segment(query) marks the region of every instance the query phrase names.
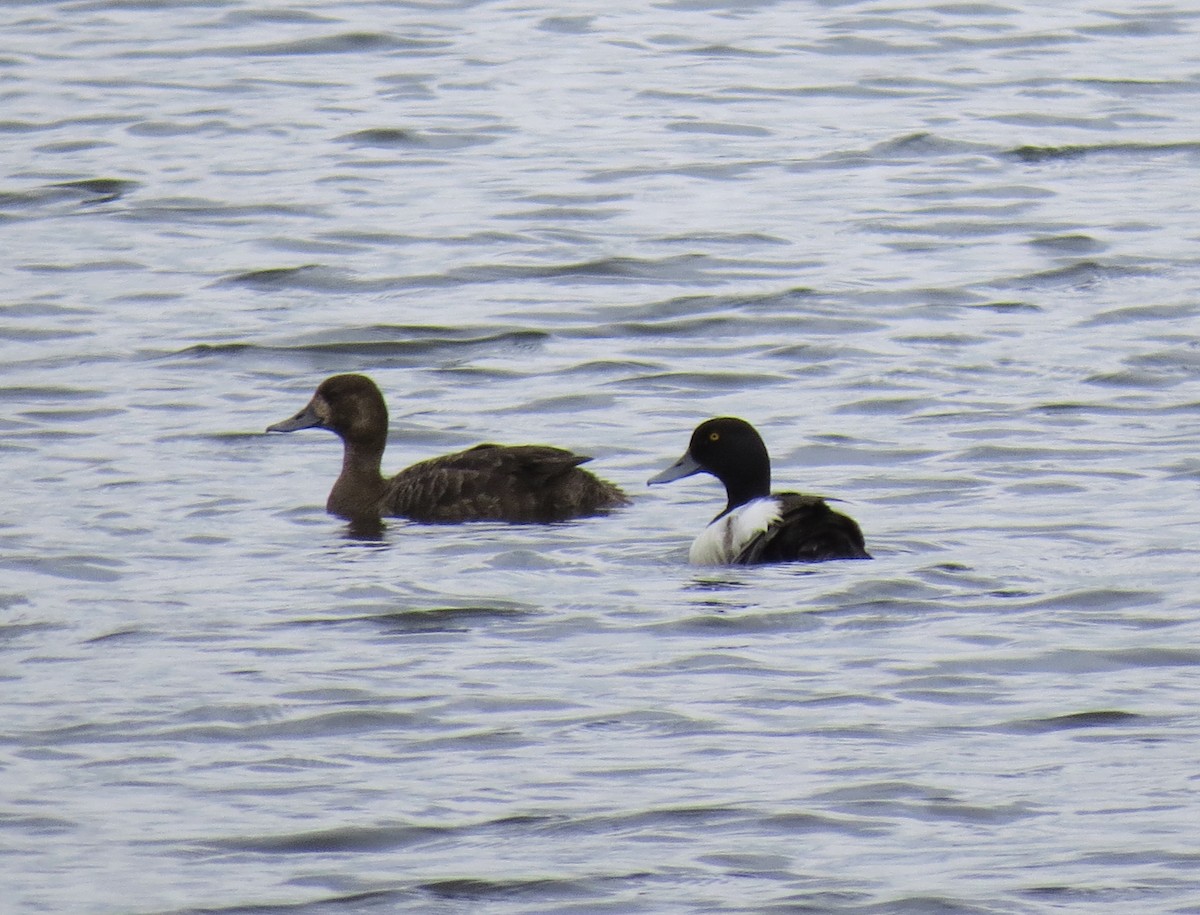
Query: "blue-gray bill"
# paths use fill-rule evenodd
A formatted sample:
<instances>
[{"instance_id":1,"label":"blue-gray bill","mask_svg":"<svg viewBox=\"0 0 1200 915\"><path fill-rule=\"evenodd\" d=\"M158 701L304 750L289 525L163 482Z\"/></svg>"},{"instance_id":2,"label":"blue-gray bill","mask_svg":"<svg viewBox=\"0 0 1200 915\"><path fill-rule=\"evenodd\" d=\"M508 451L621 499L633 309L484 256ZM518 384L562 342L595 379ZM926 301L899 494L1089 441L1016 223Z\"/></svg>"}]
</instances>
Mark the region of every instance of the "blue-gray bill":
<instances>
[{"instance_id":1,"label":"blue-gray bill","mask_svg":"<svg viewBox=\"0 0 1200 915\"><path fill-rule=\"evenodd\" d=\"M673 464L648 480L646 485L652 485L670 482L705 471L703 467L694 459L689 451Z\"/></svg>"},{"instance_id":2,"label":"blue-gray bill","mask_svg":"<svg viewBox=\"0 0 1200 915\"><path fill-rule=\"evenodd\" d=\"M288 432L320 426L322 422L313 409L311 403L292 417L267 427L266 432Z\"/></svg>"}]
</instances>

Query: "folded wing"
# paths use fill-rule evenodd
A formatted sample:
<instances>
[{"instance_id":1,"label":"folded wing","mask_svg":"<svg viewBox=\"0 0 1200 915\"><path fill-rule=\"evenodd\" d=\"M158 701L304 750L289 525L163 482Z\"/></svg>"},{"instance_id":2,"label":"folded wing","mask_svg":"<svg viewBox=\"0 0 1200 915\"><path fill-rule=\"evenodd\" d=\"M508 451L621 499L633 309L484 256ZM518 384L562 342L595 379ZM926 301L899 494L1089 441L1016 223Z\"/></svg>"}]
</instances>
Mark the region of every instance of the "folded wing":
<instances>
[{"instance_id":1,"label":"folded wing","mask_svg":"<svg viewBox=\"0 0 1200 915\"><path fill-rule=\"evenodd\" d=\"M822 498L798 493L776 493L780 503L780 520L748 542L733 560L735 564L751 564L799 561L809 562L845 559L869 559L862 532L854 520L830 508Z\"/></svg>"}]
</instances>

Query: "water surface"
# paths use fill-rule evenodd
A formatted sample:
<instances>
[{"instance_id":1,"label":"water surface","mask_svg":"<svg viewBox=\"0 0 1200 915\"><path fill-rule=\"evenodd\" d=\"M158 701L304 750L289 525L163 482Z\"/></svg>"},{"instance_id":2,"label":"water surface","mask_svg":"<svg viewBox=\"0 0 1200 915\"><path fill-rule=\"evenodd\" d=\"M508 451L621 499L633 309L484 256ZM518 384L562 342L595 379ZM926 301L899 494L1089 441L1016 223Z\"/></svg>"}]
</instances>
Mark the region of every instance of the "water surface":
<instances>
[{"instance_id":1,"label":"water surface","mask_svg":"<svg viewBox=\"0 0 1200 915\"><path fill-rule=\"evenodd\" d=\"M1199 647L1195 591L1200 374L1196 172L1200 159L1200 14L1183 4L670 2L563 8L539 4L64 0L5 6L0 159L0 424L7 496L0 517L0 675L7 683L0 740L0 875L14 911L104 913L443 911L1200 912L1195 797ZM357 540L321 509L340 456L331 434L263 435L265 426L295 412L328 373L372 374L393 411L388 469L484 440L549 442L578 450L637 500L615 516L546 527L390 525L378 540ZM643 481L678 456L697 421L740 414L765 434L779 486L832 495L863 525L875 562L726 570L689 569L686 545L723 503L717 482L702 477L647 491Z\"/></svg>"}]
</instances>

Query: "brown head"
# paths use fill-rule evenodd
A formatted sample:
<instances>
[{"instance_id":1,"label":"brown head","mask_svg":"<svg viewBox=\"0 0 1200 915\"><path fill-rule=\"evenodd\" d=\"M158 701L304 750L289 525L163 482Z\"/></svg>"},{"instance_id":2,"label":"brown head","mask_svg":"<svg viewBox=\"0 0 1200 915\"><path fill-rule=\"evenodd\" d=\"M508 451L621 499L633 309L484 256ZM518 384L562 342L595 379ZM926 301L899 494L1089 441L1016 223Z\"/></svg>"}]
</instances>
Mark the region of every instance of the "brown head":
<instances>
[{"instance_id":1,"label":"brown head","mask_svg":"<svg viewBox=\"0 0 1200 915\"><path fill-rule=\"evenodd\" d=\"M322 382L307 405L293 417L267 427L267 432L289 432L307 428L324 428L335 432L348 444L369 451L382 451L387 437L388 415L384 398L375 383L367 376L356 374L334 375Z\"/></svg>"}]
</instances>

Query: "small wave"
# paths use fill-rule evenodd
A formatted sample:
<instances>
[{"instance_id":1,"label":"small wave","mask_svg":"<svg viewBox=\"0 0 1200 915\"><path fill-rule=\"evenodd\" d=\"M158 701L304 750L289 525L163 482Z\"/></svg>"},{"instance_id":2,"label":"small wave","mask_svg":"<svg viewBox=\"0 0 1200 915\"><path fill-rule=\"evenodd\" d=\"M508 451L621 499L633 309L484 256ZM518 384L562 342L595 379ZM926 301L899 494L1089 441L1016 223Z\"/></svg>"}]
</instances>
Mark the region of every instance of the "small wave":
<instances>
[{"instance_id":1,"label":"small wave","mask_svg":"<svg viewBox=\"0 0 1200 915\"><path fill-rule=\"evenodd\" d=\"M1102 312L1082 322L1080 326L1087 327L1127 323L1141 321L1189 321L1195 318L1197 310L1196 304L1190 302L1185 304L1159 304L1124 307Z\"/></svg>"},{"instance_id":2,"label":"small wave","mask_svg":"<svg viewBox=\"0 0 1200 915\"><path fill-rule=\"evenodd\" d=\"M118 200L140 186L139 182L112 178L93 178L45 185L24 191L0 193L0 211L11 210L22 210L68 203L82 207L93 206Z\"/></svg>"},{"instance_id":3,"label":"small wave","mask_svg":"<svg viewBox=\"0 0 1200 915\"><path fill-rule=\"evenodd\" d=\"M1196 85L1190 81L1088 77L1074 79L1075 84L1105 91L1111 94L1123 97L1135 97L1155 95L1194 94Z\"/></svg>"},{"instance_id":4,"label":"small wave","mask_svg":"<svg viewBox=\"0 0 1200 915\"><path fill-rule=\"evenodd\" d=\"M232 10L220 18L225 25L250 25L265 23L274 25L285 24L322 24L329 23L329 19L310 12L290 9L255 8L257 9Z\"/></svg>"},{"instance_id":5,"label":"small wave","mask_svg":"<svg viewBox=\"0 0 1200 915\"><path fill-rule=\"evenodd\" d=\"M148 630L139 628L125 628L86 639L84 644L91 645L97 645L118 642L145 642L151 640L156 634Z\"/></svg>"},{"instance_id":6,"label":"small wave","mask_svg":"<svg viewBox=\"0 0 1200 915\"><path fill-rule=\"evenodd\" d=\"M774 58L780 56L777 51L747 48L726 44L711 44L690 48L681 49L678 53L713 58L745 58L749 59L762 58Z\"/></svg>"},{"instance_id":7,"label":"small wave","mask_svg":"<svg viewBox=\"0 0 1200 915\"><path fill-rule=\"evenodd\" d=\"M936 404L928 398L920 397L897 396L895 397L870 397L847 403L836 408L834 412L838 414L862 414L872 416L884 416L889 415L908 416L931 408Z\"/></svg>"},{"instance_id":8,"label":"small wave","mask_svg":"<svg viewBox=\"0 0 1200 915\"><path fill-rule=\"evenodd\" d=\"M1126 360L1129 365L1134 367L1173 373L1189 379L1200 375L1200 351L1191 345L1187 350L1180 348L1150 352L1130 357Z\"/></svg>"},{"instance_id":9,"label":"small wave","mask_svg":"<svg viewBox=\"0 0 1200 915\"><path fill-rule=\"evenodd\" d=\"M463 351L477 352L511 349L527 349L538 346L551 336L545 332L532 330L513 330L481 335L464 332L456 334L451 329L436 329L435 333L399 327L395 328L368 328L353 332L341 332L347 339L326 339L300 343L271 345L236 342L196 344L167 354L152 354L152 358L251 358L273 355L367 355L378 358L426 363L431 354L457 354ZM370 339L386 335L389 339ZM411 335L418 339L402 339ZM338 335L331 331L328 336Z\"/></svg>"},{"instance_id":10,"label":"small wave","mask_svg":"<svg viewBox=\"0 0 1200 915\"><path fill-rule=\"evenodd\" d=\"M1129 264L1106 263L1094 260L1083 260L1060 267L1028 274L996 282L991 285L999 288L1012 287L1020 289L1029 289L1043 287L1065 286L1082 289L1110 280L1151 275L1156 271L1151 268Z\"/></svg>"},{"instance_id":11,"label":"small wave","mask_svg":"<svg viewBox=\"0 0 1200 915\"><path fill-rule=\"evenodd\" d=\"M498 414L523 414L527 413L544 414L562 414L577 415L587 411L596 410L612 406L615 398L610 395L602 395L594 393L585 394L568 394L539 398L497 410Z\"/></svg>"},{"instance_id":12,"label":"small wave","mask_svg":"<svg viewBox=\"0 0 1200 915\"><path fill-rule=\"evenodd\" d=\"M650 177L673 176L719 181L725 181L741 177L754 170L776 168L778 163L772 160L732 160L715 164L710 161L693 162L685 164L659 165L643 165L627 167L601 169L592 172L581 180L596 183L606 183Z\"/></svg>"},{"instance_id":13,"label":"small wave","mask_svg":"<svg viewBox=\"0 0 1200 915\"><path fill-rule=\"evenodd\" d=\"M401 732L411 730L419 717L413 714L369 708L342 710L297 716L279 720L244 721L233 724L215 723L191 724L174 727L148 727L147 733L157 738L172 741L193 741L202 743L226 741L240 743L246 741L304 739L342 735L361 735L380 731ZM127 740L129 735L114 735L104 740Z\"/></svg>"},{"instance_id":14,"label":"small wave","mask_svg":"<svg viewBox=\"0 0 1200 915\"><path fill-rule=\"evenodd\" d=\"M1122 38L1141 38L1163 36L1175 36L1185 34L1183 25L1169 9L1164 8L1161 16L1143 15L1136 13L1126 13L1116 22L1080 26L1077 31L1083 35Z\"/></svg>"},{"instance_id":15,"label":"small wave","mask_svg":"<svg viewBox=\"0 0 1200 915\"><path fill-rule=\"evenodd\" d=\"M379 291L393 288L394 282L386 280L362 280L342 271L314 264L293 267L254 269L218 280L219 284L243 285L265 290L280 290L295 289L318 292Z\"/></svg>"},{"instance_id":16,"label":"small wave","mask_svg":"<svg viewBox=\"0 0 1200 915\"><path fill-rule=\"evenodd\" d=\"M594 883L596 879L548 878L538 878L498 880L470 878L452 878L419 884L416 888L438 899L463 901L476 905L491 902L526 900L530 904L537 900L544 904L557 900L588 898L596 889L588 886ZM622 876L608 879L620 879L623 883L633 877Z\"/></svg>"},{"instance_id":17,"label":"small wave","mask_svg":"<svg viewBox=\"0 0 1200 915\"><path fill-rule=\"evenodd\" d=\"M675 121L668 124L667 129L675 132L709 134L721 136L756 137L768 137L772 135L771 131L764 128L747 125L716 122L696 119L684 121Z\"/></svg>"},{"instance_id":18,"label":"small wave","mask_svg":"<svg viewBox=\"0 0 1200 915\"><path fill-rule=\"evenodd\" d=\"M453 268L444 273L373 279L361 279L343 271L317 264L254 269L224 277L218 283L250 286L266 290L297 289L321 292L389 291L403 289L467 285L521 280L578 279L609 281L632 279L655 280L674 283L681 282L681 267L699 267L709 260L701 255L686 254L654 259L627 257L614 257L561 264L485 264Z\"/></svg>"},{"instance_id":19,"label":"small wave","mask_svg":"<svg viewBox=\"0 0 1200 915\"><path fill-rule=\"evenodd\" d=\"M806 170L815 166L844 165L858 166L878 161L907 161L968 153L982 154L990 150L985 144L948 139L925 131L900 136L878 143L865 150L843 150L830 153L789 166L793 170Z\"/></svg>"},{"instance_id":20,"label":"small wave","mask_svg":"<svg viewBox=\"0 0 1200 915\"><path fill-rule=\"evenodd\" d=\"M446 275L448 279L472 283L511 279L556 279L577 277L599 279L660 279L672 282L679 282L681 267L703 264L707 259L700 255L684 254L655 259L620 256L561 264L531 265L514 265L498 264L467 267L448 271Z\"/></svg>"},{"instance_id":21,"label":"small wave","mask_svg":"<svg viewBox=\"0 0 1200 915\"><path fill-rule=\"evenodd\" d=\"M0 340L29 343L62 340L88 336L89 332L80 330L40 328L12 326L0 328Z\"/></svg>"},{"instance_id":22,"label":"small wave","mask_svg":"<svg viewBox=\"0 0 1200 915\"><path fill-rule=\"evenodd\" d=\"M494 132L488 133L477 131L434 131L418 132L406 129L394 128L370 128L337 137L337 141L361 147L394 148L415 148L433 150L449 150L467 148L495 142L498 138Z\"/></svg>"},{"instance_id":23,"label":"small wave","mask_svg":"<svg viewBox=\"0 0 1200 915\"><path fill-rule=\"evenodd\" d=\"M715 100L726 101L742 98L781 98L885 99L917 97L944 88L944 84L912 80L882 79L865 79L852 84L822 85L791 87L735 86L723 91ZM697 97L701 101L714 102L712 94ZM657 97L669 98L672 93L658 91ZM643 91L642 95L653 97L650 93Z\"/></svg>"},{"instance_id":24,"label":"small wave","mask_svg":"<svg viewBox=\"0 0 1200 915\"><path fill-rule=\"evenodd\" d=\"M919 813L922 819L969 823L1011 823L1037 816L1039 811L1029 805L1018 803L1002 804L988 807L968 804L949 796L945 791L906 781L882 781L828 790L816 796L827 801L832 809L858 813L868 813L874 816L907 816Z\"/></svg>"},{"instance_id":25,"label":"small wave","mask_svg":"<svg viewBox=\"0 0 1200 915\"><path fill-rule=\"evenodd\" d=\"M138 50L115 54L114 58L140 59L145 58L176 58L183 56L189 59L206 56L229 57L267 57L391 52L402 52L415 55L440 53L451 46L451 42L435 39L401 38L391 34L380 32L355 31L298 40L242 46L196 47L186 49L172 48L168 50Z\"/></svg>"},{"instance_id":26,"label":"small wave","mask_svg":"<svg viewBox=\"0 0 1200 915\"><path fill-rule=\"evenodd\" d=\"M1028 719L1013 722L1003 727L1002 730L1024 733L1046 733L1059 731L1117 727L1149 723L1151 719L1143 715L1117 710L1096 711L1072 713L1044 718Z\"/></svg>"},{"instance_id":27,"label":"small wave","mask_svg":"<svg viewBox=\"0 0 1200 915\"><path fill-rule=\"evenodd\" d=\"M1159 390L1174 386L1180 379L1157 372L1128 368L1110 372L1102 372L1089 375L1083 379L1086 384L1108 387L1125 388L1140 390Z\"/></svg>"},{"instance_id":28,"label":"small wave","mask_svg":"<svg viewBox=\"0 0 1200 915\"><path fill-rule=\"evenodd\" d=\"M342 852L384 851L407 847L453 834L454 829L429 826L398 825L374 827L344 827L276 835L253 836L212 840L204 844L218 849L271 854L294 854Z\"/></svg>"},{"instance_id":29,"label":"small wave","mask_svg":"<svg viewBox=\"0 0 1200 915\"><path fill-rule=\"evenodd\" d=\"M162 223L174 226L187 223L226 225L235 220L260 217L295 217L312 218L320 213L314 207L273 203L253 204L229 203L201 198L165 198L147 202L141 202L137 207L121 213L121 219L143 223Z\"/></svg>"},{"instance_id":30,"label":"small wave","mask_svg":"<svg viewBox=\"0 0 1200 915\"><path fill-rule=\"evenodd\" d=\"M59 555L57 556L18 556L9 558L4 561L5 568L34 572L65 580L99 583L113 583L121 580L123 576L121 570L126 564L118 560L100 556Z\"/></svg>"},{"instance_id":31,"label":"small wave","mask_svg":"<svg viewBox=\"0 0 1200 915\"><path fill-rule=\"evenodd\" d=\"M1088 235L1082 234L1072 234L1041 237L1032 239L1028 244L1033 248L1052 254L1076 255L1093 254L1104 250L1109 246Z\"/></svg>"},{"instance_id":32,"label":"small wave","mask_svg":"<svg viewBox=\"0 0 1200 915\"><path fill-rule=\"evenodd\" d=\"M560 34L585 34L592 31L592 24L597 17L590 15L582 15L580 16L551 16L544 19L537 25L540 30Z\"/></svg>"},{"instance_id":33,"label":"small wave","mask_svg":"<svg viewBox=\"0 0 1200 915\"><path fill-rule=\"evenodd\" d=\"M502 606L466 606L408 610L346 617L305 619L286 624L293 625L326 627L331 626L359 626L366 625L380 630L389 635L464 632L482 625L511 620L529 615L530 610L516 605Z\"/></svg>"},{"instance_id":34,"label":"small wave","mask_svg":"<svg viewBox=\"0 0 1200 915\"><path fill-rule=\"evenodd\" d=\"M748 390L755 390L765 387L795 384L791 375L741 372L662 372L611 383L618 388L691 396L698 392L713 393L727 392L732 393Z\"/></svg>"},{"instance_id":35,"label":"small wave","mask_svg":"<svg viewBox=\"0 0 1200 915\"><path fill-rule=\"evenodd\" d=\"M1183 141L1171 143L1114 143L1087 145L1071 145L1054 147L1026 145L1001 152L1002 157L1029 163L1070 160L1099 155L1116 155L1130 157L1144 157L1165 154L1200 154L1200 141Z\"/></svg>"},{"instance_id":36,"label":"small wave","mask_svg":"<svg viewBox=\"0 0 1200 915\"><path fill-rule=\"evenodd\" d=\"M225 135L234 130L228 121L213 119L192 122L188 121L166 120L159 119L143 121L129 126L128 133L135 136L171 138L199 134Z\"/></svg>"},{"instance_id":37,"label":"small wave","mask_svg":"<svg viewBox=\"0 0 1200 915\"><path fill-rule=\"evenodd\" d=\"M864 837L884 835L890 832L890 826L882 823L844 816L839 817L810 813L785 813L764 817L762 823L764 827L789 836L815 835L830 833L849 836Z\"/></svg>"},{"instance_id":38,"label":"small wave","mask_svg":"<svg viewBox=\"0 0 1200 915\"><path fill-rule=\"evenodd\" d=\"M857 317L847 317L843 303L830 300L807 286L756 293L726 293L677 296L643 303L606 307L601 314L605 321L605 334L610 324L658 325L677 320L691 320L700 318L727 319L735 316L759 318L786 323L790 332L797 329L796 321L801 322L800 329L821 331L822 326L832 332L883 328L883 323Z\"/></svg>"},{"instance_id":39,"label":"small wave","mask_svg":"<svg viewBox=\"0 0 1200 915\"><path fill-rule=\"evenodd\" d=\"M398 146L421 145L421 140L418 134L412 131L399 128L371 128L338 137L340 141L373 146Z\"/></svg>"}]
</instances>

